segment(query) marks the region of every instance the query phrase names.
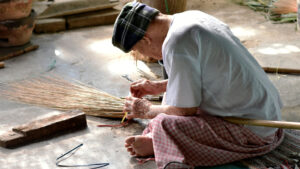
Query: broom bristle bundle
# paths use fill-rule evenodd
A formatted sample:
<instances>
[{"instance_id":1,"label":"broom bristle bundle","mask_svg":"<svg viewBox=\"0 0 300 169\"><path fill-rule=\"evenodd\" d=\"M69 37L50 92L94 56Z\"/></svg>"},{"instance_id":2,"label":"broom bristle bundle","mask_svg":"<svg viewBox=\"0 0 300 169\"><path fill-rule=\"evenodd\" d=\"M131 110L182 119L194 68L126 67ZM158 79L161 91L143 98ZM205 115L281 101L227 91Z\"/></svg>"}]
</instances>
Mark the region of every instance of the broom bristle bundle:
<instances>
[{"instance_id":1,"label":"broom bristle bundle","mask_svg":"<svg viewBox=\"0 0 300 169\"><path fill-rule=\"evenodd\" d=\"M121 118L125 115L122 111L124 104L123 100L119 98L82 83L78 81L72 80L68 81L58 76L51 76L44 76L36 78L11 83L1 84L0 89L0 95L10 100L28 104L36 105L59 110L69 110L78 109L83 111L88 115L104 117Z\"/></svg>"}]
</instances>

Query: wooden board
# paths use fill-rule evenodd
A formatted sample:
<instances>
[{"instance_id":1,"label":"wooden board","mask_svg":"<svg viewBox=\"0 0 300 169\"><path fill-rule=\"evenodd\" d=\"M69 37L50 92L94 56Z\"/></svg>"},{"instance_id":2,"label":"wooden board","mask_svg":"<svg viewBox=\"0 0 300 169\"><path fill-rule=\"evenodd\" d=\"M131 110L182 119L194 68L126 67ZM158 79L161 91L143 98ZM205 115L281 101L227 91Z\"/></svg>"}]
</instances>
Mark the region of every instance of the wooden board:
<instances>
[{"instance_id":1,"label":"wooden board","mask_svg":"<svg viewBox=\"0 0 300 169\"><path fill-rule=\"evenodd\" d=\"M94 11L111 8L119 4L118 2L111 2L108 0L74 0L70 1L66 1L54 3L50 5L47 9L38 16L38 18L47 18L64 16L81 13Z\"/></svg>"},{"instance_id":2,"label":"wooden board","mask_svg":"<svg viewBox=\"0 0 300 169\"><path fill-rule=\"evenodd\" d=\"M53 136L62 134L67 132L74 131L86 128L87 126L86 120L86 116L83 112L79 111L69 111L71 112L64 113L57 115L33 121L29 123L16 127L0 136L0 146L4 147L9 148L17 147L22 145L52 137Z\"/></svg>"},{"instance_id":3,"label":"wooden board","mask_svg":"<svg viewBox=\"0 0 300 169\"><path fill-rule=\"evenodd\" d=\"M24 135L11 131L9 131L5 133L0 136L0 145L1 147L10 148L17 147L18 145L22 145L24 143L28 142L28 137L27 139Z\"/></svg>"},{"instance_id":4,"label":"wooden board","mask_svg":"<svg viewBox=\"0 0 300 169\"><path fill-rule=\"evenodd\" d=\"M50 18L46 19L37 19L36 22L34 32L39 33L52 33L61 31L66 30L66 19L64 18Z\"/></svg>"},{"instance_id":5,"label":"wooden board","mask_svg":"<svg viewBox=\"0 0 300 169\"><path fill-rule=\"evenodd\" d=\"M13 47L1 48L0 49L0 61L3 61L20 55L34 50L38 48L40 46L36 45L35 45L29 42L29 43L26 44L22 46Z\"/></svg>"},{"instance_id":6,"label":"wooden board","mask_svg":"<svg viewBox=\"0 0 300 169\"><path fill-rule=\"evenodd\" d=\"M114 23L120 11L115 9L108 9L104 10L86 13L74 15L67 17L67 21L68 29L84 27L88 26L92 26L101 25L110 24Z\"/></svg>"}]
</instances>

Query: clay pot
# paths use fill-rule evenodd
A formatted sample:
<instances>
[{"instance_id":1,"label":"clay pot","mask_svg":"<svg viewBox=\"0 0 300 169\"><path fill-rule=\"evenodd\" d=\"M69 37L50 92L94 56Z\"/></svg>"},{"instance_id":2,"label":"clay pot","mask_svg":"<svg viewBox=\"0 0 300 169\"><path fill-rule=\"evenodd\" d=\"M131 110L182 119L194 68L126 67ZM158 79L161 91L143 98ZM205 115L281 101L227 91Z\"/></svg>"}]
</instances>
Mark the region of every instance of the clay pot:
<instances>
[{"instance_id":1,"label":"clay pot","mask_svg":"<svg viewBox=\"0 0 300 169\"><path fill-rule=\"evenodd\" d=\"M32 0L0 0L0 21L13 19L17 19L24 18L30 15L31 10L32 6Z\"/></svg>"},{"instance_id":2,"label":"clay pot","mask_svg":"<svg viewBox=\"0 0 300 169\"><path fill-rule=\"evenodd\" d=\"M34 22L36 15L36 14L33 10L28 17L20 19L19 19L0 21L0 47L5 47L18 46L26 44L30 40L34 26Z\"/></svg>"}]
</instances>

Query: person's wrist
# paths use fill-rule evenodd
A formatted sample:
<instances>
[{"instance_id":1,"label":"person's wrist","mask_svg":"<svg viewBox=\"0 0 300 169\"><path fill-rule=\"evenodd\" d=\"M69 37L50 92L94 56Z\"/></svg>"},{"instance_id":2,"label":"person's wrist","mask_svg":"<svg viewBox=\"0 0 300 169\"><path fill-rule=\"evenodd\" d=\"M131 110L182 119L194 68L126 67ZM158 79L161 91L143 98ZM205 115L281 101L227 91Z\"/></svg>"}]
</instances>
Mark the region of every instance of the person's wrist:
<instances>
[{"instance_id":1,"label":"person's wrist","mask_svg":"<svg viewBox=\"0 0 300 169\"><path fill-rule=\"evenodd\" d=\"M155 93L156 95L161 93L164 92L164 83L161 81L156 81L153 86L154 86L155 90Z\"/></svg>"},{"instance_id":2,"label":"person's wrist","mask_svg":"<svg viewBox=\"0 0 300 169\"><path fill-rule=\"evenodd\" d=\"M148 106L148 110L149 111L145 112L144 117L146 119L152 119L153 117L153 113L152 108L153 110L153 106L150 102L149 108Z\"/></svg>"},{"instance_id":3,"label":"person's wrist","mask_svg":"<svg viewBox=\"0 0 300 169\"><path fill-rule=\"evenodd\" d=\"M134 110L133 110L138 118L145 118L148 113L150 110L150 106L152 105L151 102L146 99L142 98L138 98L140 99L135 100L134 106Z\"/></svg>"}]
</instances>

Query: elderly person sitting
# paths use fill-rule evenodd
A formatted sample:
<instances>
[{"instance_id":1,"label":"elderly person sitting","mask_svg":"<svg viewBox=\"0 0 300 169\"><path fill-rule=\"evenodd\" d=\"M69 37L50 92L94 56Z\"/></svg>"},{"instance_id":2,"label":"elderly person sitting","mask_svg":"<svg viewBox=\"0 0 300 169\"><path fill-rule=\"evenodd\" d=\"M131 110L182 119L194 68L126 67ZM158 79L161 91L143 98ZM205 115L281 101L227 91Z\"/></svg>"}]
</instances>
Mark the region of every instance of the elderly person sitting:
<instances>
[{"instance_id":1,"label":"elderly person sitting","mask_svg":"<svg viewBox=\"0 0 300 169\"><path fill-rule=\"evenodd\" d=\"M256 60L232 33L226 24L211 16L199 11L189 11L173 15L165 15L153 8L141 3L135 2L125 5L115 23L112 40L113 44L125 52L133 50L150 57L163 61L168 76L168 80L156 81L140 80L131 84L130 89L132 96L126 98L124 110L129 112L127 119L138 118L152 119L142 135L132 136L126 139L125 146L132 156L145 156L154 155L158 168L162 168L171 162L182 163L192 166L212 166L231 162L268 153L281 143L283 136L282 129L232 124L220 118L229 116L255 119L280 120L282 104L278 92ZM164 100L162 105L153 105L142 97L146 95L155 95L165 92Z\"/></svg>"}]
</instances>

